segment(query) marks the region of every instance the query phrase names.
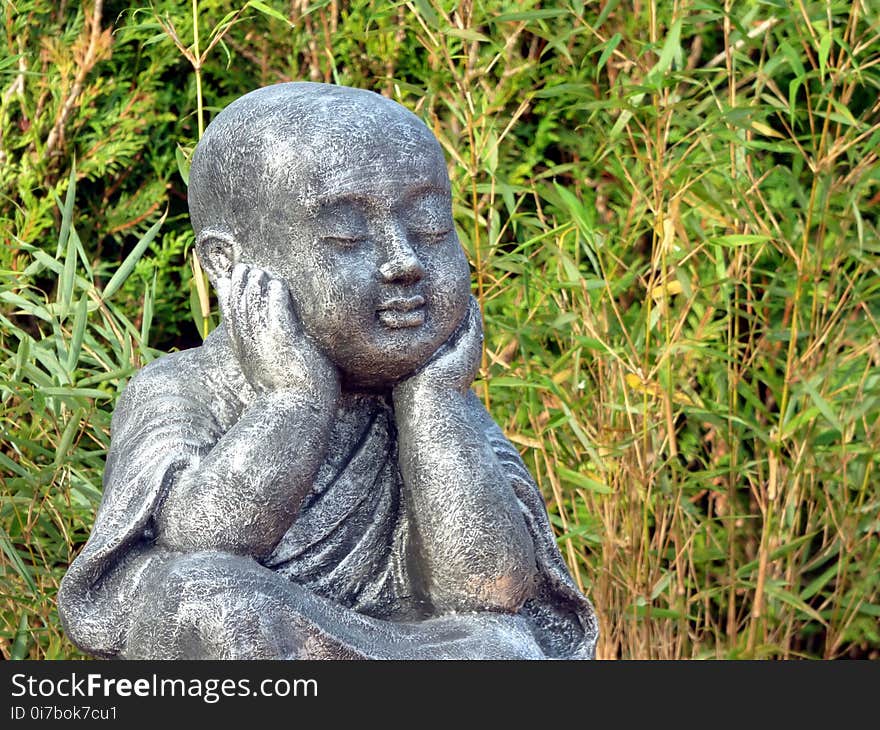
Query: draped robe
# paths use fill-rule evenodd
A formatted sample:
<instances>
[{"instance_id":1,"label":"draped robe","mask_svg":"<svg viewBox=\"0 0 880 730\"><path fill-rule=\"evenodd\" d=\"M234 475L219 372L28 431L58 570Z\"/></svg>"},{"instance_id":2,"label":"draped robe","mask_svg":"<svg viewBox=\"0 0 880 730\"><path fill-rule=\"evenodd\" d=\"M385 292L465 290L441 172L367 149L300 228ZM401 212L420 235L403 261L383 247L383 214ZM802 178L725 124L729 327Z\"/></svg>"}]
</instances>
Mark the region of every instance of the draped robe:
<instances>
[{"instance_id":1,"label":"draped robe","mask_svg":"<svg viewBox=\"0 0 880 730\"><path fill-rule=\"evenodd\" d=\"M537 580L532 595L515 616L486 611L438 616L419 590L409 548L407 504L398 464L394 414L387 397L375 394L343 393L331 430L326 456L296 518L276 548L261 564L282 579L303 588L305 632L315 631L358 658L500 658L493 636L523 648L515 654L523 658L593 658L598 631L593 607L575 586L555 543L543 499L516 451L473 394L468 395L471 413L481 426L516 497L535 547ZM177 555L157 547L154 517L181 470L194 467L235 423L254 396L233 357L222 325L201 347L160 358L138 373L123 393L113 417L111 445L104 476L104 494L90 538L64 578L59 593L59 612L69 637L86 652L103 657L124 657L132 619L154 591L161 567Z\"/></svg>"}]
</instances>

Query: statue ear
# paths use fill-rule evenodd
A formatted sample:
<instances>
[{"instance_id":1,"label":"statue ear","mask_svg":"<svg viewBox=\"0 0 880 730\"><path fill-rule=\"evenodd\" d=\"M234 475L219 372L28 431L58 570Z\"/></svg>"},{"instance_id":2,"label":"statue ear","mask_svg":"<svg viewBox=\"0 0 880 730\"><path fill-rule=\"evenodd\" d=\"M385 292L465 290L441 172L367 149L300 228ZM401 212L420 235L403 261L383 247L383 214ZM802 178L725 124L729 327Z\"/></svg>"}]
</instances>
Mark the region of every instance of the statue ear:
<instances>
[{"instance_id":1,"label":"statue ear","mask_svg":"<svg viewBox=\"0 0 880 730\"><path fill-rule=\"evenodd\" d=\"M227 230L211 228L205 228L197 236L195 246L199 261L211 280L216 284L221 280L230 278L235 264L239 261L240 248L235 238Z\"/></svg>"}]
</instances>

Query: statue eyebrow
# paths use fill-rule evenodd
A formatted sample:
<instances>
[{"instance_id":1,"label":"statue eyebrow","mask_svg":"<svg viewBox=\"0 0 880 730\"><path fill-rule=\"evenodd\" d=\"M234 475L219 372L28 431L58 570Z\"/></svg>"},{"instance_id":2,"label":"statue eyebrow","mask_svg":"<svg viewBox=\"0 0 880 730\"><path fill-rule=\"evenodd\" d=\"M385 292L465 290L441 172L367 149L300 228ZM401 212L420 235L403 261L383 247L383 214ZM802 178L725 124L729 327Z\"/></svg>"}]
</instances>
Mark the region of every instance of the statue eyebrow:
<instances>
[{"instance_id":1,"label":"statue eyebrow","mask_svg":"<svg viewBox=\"0 0 880 730\"><path fill-rule=\"evenodd\" d=\"M327 195L319 196L310 207L316 212L320 212L324 209L338 205L355 203L361 206L367 206L369 203L369 197L357 192L345 192L343 193L332 193Z\"/></svg>"},{"instance_id":2,"label":"statue eyebrow","mask_svg":"<svg viewBox=\"0 0 880 730\"><path fill-rule=\"evenodd\" d=\"M429 195L449 196L449 190L433 183L425 183L413 186L406 191L403 197L407 202L416 198Z\"/></svg>"},{"instance_id":3,"label":"statue eyebrow","mask_svg":"<svg viewBox=\"0 0 880 730\"><path fill-rule=\"evenodd\" d=\"M376 197L355 191L347 191L340 193L332 193L317 197L312 206L315 212L319 212L323 209L341 204L354 203L366 208L374 207ZM400 198L404 202L409 202L419 197L435 194L436 195L449 196L449 190L428 181L427 183L419 183L405 188Z\"/></svg>"}]
</instances>

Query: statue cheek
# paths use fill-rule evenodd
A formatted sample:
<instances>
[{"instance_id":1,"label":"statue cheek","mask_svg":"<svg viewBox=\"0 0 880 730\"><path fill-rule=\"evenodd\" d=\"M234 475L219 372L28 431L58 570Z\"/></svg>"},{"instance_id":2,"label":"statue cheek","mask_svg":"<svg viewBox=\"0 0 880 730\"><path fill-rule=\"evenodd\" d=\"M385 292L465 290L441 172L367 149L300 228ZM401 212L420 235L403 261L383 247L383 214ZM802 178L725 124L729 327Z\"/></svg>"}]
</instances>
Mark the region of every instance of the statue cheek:
<instances>
[{"instance_id":1,"label":"statue cheek","mask_svg":"<svg viewBox=\"0 0 880 730\"><path fill-rule=\"evenodd\" d=\"M468 263L465 253L459 245L456 253L447 264L445 289L447 289L450 302L462 316L466 309L470 292L470 272Z\"/></svg>"},{"instance_id":2,"label":"statue cheek","mask_svg":"<svg viewBox=\"0 0 880 730\"><path fill-rule=\"evenodd\" d=\"M438 245L422 248L419 252L419 258L427 271L429 279L448 289L451 285L458 289L462 287L468 288L470 280L470 272L466 255L458 240L457 235L448 241Z\"/></svg>"}]
</instances>

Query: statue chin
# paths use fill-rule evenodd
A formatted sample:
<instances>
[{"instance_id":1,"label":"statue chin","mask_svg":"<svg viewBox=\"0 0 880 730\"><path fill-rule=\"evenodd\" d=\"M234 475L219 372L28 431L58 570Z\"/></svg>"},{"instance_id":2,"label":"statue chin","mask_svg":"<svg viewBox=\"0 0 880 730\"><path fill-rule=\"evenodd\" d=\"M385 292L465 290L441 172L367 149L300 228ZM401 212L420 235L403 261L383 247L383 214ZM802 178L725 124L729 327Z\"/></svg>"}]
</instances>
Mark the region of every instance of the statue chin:
<instances>
[{"instance_id":1,"label":"statue chin","mask_svg":"<svg viewBox=\"0 0 880 730\"><path fill-rule=\"evenodd\" d=\"M366 370L359 368L355 371L340 366L342 390L349 391L383 392L389 390L418 371L427 363L438 348L434 348L431 352L420 358L414 358L409 356L403 361L388 360L382 361L382 368L378 369Z\"/></svg>"},{"instance_id":2,"label":"statue chin","mask_svg":"<svg viewBox=\"0 0 880 730\"><path fill-rule=\"evenodd\" d=\"M362 341L356 344L338 338L316 337L317 343L339 370L343 389L377 391L388 390L422 369L447 342L454 338L465 318L461 317L455 325L415 331L412 335L394 342L384 341Z\"/></svg>"}]
</instances>

